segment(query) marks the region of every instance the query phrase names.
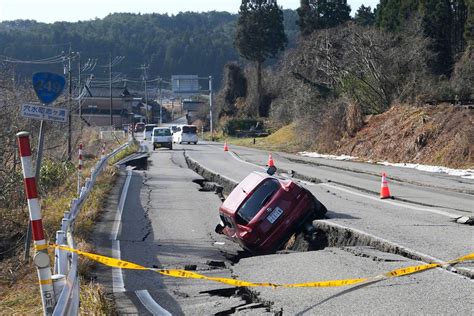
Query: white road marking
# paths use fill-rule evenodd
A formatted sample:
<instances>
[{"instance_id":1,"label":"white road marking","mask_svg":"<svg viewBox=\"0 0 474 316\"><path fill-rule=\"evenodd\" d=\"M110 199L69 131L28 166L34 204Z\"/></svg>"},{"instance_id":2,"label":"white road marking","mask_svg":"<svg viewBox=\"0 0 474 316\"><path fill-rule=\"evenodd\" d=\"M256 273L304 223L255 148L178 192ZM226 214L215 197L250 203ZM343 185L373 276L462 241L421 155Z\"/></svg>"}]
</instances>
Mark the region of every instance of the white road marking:
<instances>
[{"instance_id":1,"label":"white road marking","mask_svg":"<svg viewBox=\"0 0 474 316\"><path fill-rule=\"evenodd\" d=\"M462 215L454 213L444 211L436 209L432 209L420 207L385 199L382 199L362 193L355 192L351 190L327 183L322 183L321 186L325 186L351 194L376 201L380 203L389 204L399 207L411 209L424 212L428 212L448 217L453 218L461 217Z\"/></svg>"},{"instance_id":2,"label":"white road marking","mask_svg":"<svg viewBox=\"0 0 474 316\"><path fill-rule=\"evenodd\" d=\"M323 183L319 185L330 187L350 194L370 199L379 202L393 205L398 207L402 207L424 212L428 212L444 216L451 218L457 218L463 216L463 215L455 213L443 211L442 210L434 209L419 207L403 203L393 201L389 200L385 200L362 193L357 192L331 184L327 183ZM265 169L265 168L255 164L243 160L232 152L230 150L229 152L233 158L241 162L256 166ZM300 182L307 184L306 181L298 180ZM312 182L311 185L315 185Z\"/></svg>"},{"instance_id":3,"label":"white road marking","mask_svg":"<svg viewBox=\"0 0 474 316\"><path fill-rule=\"evenodd\" d=\"M254 163L248 162L244 160L237 156L234 152L230 151L229 152L232 157L238 161L254 166L255 166L264 170L266 170L266 167L261 166Z\"/></svg>"},{"instance_id":4,"label":"white road marking","mask_svg":"<svg viewBox=\"0 0 474 316\"><path fill-rule=\"evenodd\" d=\"M117 259L121 259L120 242L117 238L121 227L121 220L124 206L130 184L132 174L132 170L128 170L126 179L121 194L112 230L111 234L112 244L112 257ZM113 291L114 293L121 292L125 292L125 288L122 270L121 268L112 268L112 275Z\"/></svg>"},{"instance_id":5,"label":"white road marking","mask_svg":"<svg viewBox=\"0 0 474 316\"><path fill-rule=\"evenodd\" d=\"M136 290L135 293L140 301L147 310L154 315L171 316L172 314L167 311L167 310L163 308L154 300L153 299L150 294L147 290Z\"/></svg>"},{"instance_id":6,"label":"white road marking","mask_svg":"<svg viewBox=\"0 0 474 316\"><path fill-rule=\"evenodd\" d=\"M112 276L113 292L115 293L122 292L126 292L125 288L122 270L121 268L112 268ZM117 259L121 259L120 246L120 240L112 240L112 257L116 258Z\"/></svg>"},{"instance_id":7,"label":"white road marking","mask_svg":"<svg viewBox=\"0 0 474 316\"><path fill-rule=\"evenodd\" d=\"M128 167L127 176L121 194L115 218L111 234L112 244L112 257L119 259L121 259L120 242L117 238L121 227L122 215L130 184L133 171ZM135 293L140 301L146 309L154 315L161 315L172 316L169 312L161 307L151 296L147 290L137 290ZM126 292L125 287L122 269L120 268L112 268L112 273L113 293Z\"/></svg>"}]
</instances>

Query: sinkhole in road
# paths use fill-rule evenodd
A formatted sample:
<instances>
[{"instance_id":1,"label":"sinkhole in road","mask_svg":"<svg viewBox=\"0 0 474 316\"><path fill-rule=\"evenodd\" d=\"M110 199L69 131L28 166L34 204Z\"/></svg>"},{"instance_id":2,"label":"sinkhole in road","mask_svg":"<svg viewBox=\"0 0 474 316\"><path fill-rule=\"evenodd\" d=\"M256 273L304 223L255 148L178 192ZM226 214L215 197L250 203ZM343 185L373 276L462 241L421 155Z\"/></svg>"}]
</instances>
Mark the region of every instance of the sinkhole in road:
<instances>
[{"instance_id":1,"label":"sinkhole in road","mask_svg":"<svg viewBox=\"0 0 474 316\"><path fill-rule=\"evenodd\" d=\"M279 252L287 252L296 251L300 252L321 250L327 247L347 248L348 247L370 247L382 252L395 254L409 259L427 262L431 262L432 258L428 255L421 253L384 239L361 231L340 226L324 220L316 220L312 222L315 228L314 232L308 235L301 232L296 232ZM206 180L199 180L203 183L207 181L215 183L223 188L221 199L233 189L237 184L232 180L205 168L185 154L185 157L188 167ZM460 267L455 269L448 269L448 271L455 272L474 279L474 273L467 268ZM241 259L243 254L240 254L232 260L235 263Z\"/></svg>"}]
</instances>

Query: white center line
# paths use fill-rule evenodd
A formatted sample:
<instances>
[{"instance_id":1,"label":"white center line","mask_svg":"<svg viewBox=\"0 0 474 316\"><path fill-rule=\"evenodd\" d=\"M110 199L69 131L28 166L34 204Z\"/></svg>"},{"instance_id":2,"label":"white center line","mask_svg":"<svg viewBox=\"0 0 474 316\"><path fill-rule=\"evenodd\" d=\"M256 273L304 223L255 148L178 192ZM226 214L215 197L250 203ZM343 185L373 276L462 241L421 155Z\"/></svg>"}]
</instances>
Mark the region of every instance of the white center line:
<instances>
[{"instance_id":1,"label":"white center line","mask_svg":"<svg viewBox=\"0 0 474 316\"><path fill-rule=\"evenodd\" d=\"M389 200L385 199L385 200L372 196L362 193L355 192L351 190L337 186L333 184L326 183L322 183L321 186L325 186L351 194L376 201L380 203L389 204L399 207L412 209L414 210L433 213L451 218L461 217L462 215L455 213L448 212L436 209L434 209L419 207L407 204Z\"/></svg>"}]
</instances>

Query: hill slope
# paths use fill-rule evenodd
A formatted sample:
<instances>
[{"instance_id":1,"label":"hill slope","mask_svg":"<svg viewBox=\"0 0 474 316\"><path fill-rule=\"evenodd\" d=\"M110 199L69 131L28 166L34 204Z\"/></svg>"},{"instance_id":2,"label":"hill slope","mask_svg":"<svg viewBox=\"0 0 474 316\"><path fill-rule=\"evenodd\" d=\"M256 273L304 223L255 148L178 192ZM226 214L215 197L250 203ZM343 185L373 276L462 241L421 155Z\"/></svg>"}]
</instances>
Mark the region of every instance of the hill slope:
<instances>
[{"instance_id":1,"label":"hill slope","mask_svg":"<svg viewBox=\"0 0 474 316\"><path fill-rule=\"evenodd\" d=\"M444 104L436 106L412 107L405 105L395 106L383 114L373 116L368 119L364 127L353 137L344 139L339 142L336 154L348 154L366 160L397 162L408 162L439 165L456 168L474 167L474 110L466 108Z\"/></svg>"}]
</instances>

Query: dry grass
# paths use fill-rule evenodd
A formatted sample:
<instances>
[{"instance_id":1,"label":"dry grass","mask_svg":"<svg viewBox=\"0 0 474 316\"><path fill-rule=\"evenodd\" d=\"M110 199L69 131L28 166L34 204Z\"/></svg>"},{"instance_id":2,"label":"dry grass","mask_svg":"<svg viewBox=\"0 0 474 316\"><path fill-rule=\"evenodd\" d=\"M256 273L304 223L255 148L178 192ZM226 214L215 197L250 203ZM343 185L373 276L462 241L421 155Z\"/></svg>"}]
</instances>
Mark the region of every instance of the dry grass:
<instances>
[{"instance_id":1,"label":"dry grass","mask_svg":"<svg viewBox=\"0 0 474 316\"><path fill-rule=\"evenodd\" d=\"M264 149L271 151L277 151L296 152L301 149L301 145L298 140L296 136L296 129L294 124L290 124L281 128L267 137L251 138L243 138L225 137L221 136L220 139L221 141L225 141L229 144L233 144L243 146Z\"/></svg>"},{"instance_id":2,"label":"dry grass","mask_svg":"<svg viewBox=\"0 0 474 316\"><path fill-rule=\"evenodd\" d=\"M42 314L42 308L36 269L31 262L22 262L22 243L20 242L15 252L0 262L0 306L1 314ZM107 197L117 178L114 167L108 166L98 178L90 195L83 207L75 225L75 237L79 248L93 251L93 247L87 242L104 206ZM44 227L47 241L50 242L54 241L56 231L59 227L64 213L69 207L69 203L77 194L77 171L72 171L60 186L50 191L41 201ZM81 284L81 314L115 314L113 301L106 296L105 288L91 280L91 271L94 267L94 263L80 258L79 265L79 272L82 279ZM90 169L96 162L96 157L100 157L100 143L96 133L87 130L83 135L87 136L85 140L85 154L84 178L90 176ZM25 207L19 213L23 221L27 220L27 211ZM107 149L116 147L116 143L109 143ZM0 211L2 218L11 212ZM138 147L127 151L128 155ZM4 226L3 220L0 229Z\"/></svg>"}]
</instances>

